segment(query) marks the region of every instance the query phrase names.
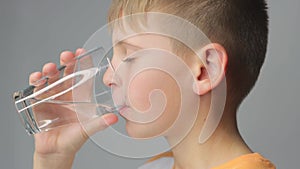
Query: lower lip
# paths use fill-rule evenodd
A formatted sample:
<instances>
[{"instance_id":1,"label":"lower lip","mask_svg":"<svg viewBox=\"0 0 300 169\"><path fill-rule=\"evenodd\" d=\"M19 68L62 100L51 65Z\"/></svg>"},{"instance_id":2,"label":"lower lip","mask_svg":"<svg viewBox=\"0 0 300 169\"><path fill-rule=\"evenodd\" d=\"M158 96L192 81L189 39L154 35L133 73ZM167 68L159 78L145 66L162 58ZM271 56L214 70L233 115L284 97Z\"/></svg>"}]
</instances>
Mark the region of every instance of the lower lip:
<instances>
[{"instance_id":1,"label":"lower lip","mask_svg":"<svg viewBox=\"0 0 300 169\"><path fill-rule=\"evenodd\" d=\"M128 107L126 106L124 106L119 109L119 113L123 116L126 116L126 111L127 113Z\"/></svg>"}]
</instances>

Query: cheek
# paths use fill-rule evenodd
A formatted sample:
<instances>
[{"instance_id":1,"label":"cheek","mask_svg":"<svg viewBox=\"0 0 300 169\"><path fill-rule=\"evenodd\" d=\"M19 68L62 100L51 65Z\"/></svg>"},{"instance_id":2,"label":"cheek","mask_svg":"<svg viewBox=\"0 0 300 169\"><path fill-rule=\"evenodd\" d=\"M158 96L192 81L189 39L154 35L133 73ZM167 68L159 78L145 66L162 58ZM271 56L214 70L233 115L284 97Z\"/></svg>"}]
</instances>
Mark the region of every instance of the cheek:
<instances>
[{"instance_id":1,"label":"cheek","mask_svg":"<svg viewBox=\"0 0 300 169\"><path fill-rule=\"evenodd\" d=\"M131 104L130 106L134 108L139 111L145 111L149 109L152 105L164 106L165 110L161 113L153 112L151 113L160 114L160 115L155 121L148 123L144 124L140 124L139 128L141 131L144 127L143 133L149 136L155 136L159 135L169 128L177 118L180 107L180 103L181 99L179 87L177 85L176 81L170 76L166 73L159 70L148 70L142 72L133 78L129 86L127 94ZM162 91L166 99L162 102L158 101L160 103L152 103L158 100L152 100L153 102L150 101L150 94L154 91ZM150 129L152 131L146 132L146 128ZM127 125L133 125L132 123Z\"/></svg>"},{"instance_id":2,"label":"cheek","mask_svg":"<svg viewBox=\"0 0 300 169\"><path fill-rule=\"evenodd\" d=\"M130 82L127 95L132 107L133 106L138 110L143 111L147 110L151 107L151 103L153 105L150 98L152 93L154 92L158 92L164 96L164 100L158 100L152 99L152 101L159 101L161 104L169 102L172 99L171 94L177 91L172 91L172 86L174 86L174 83L171 77L164 72L163 72L159 70L146 70L141 72L134 77L132 79Z\"/></svg>"},{"instance_id":3,"label":"cheek","mask_svg":"<svg viewBox=\"0 0 300 169\"><path fill-rule=\"evenodd\" d=\"M146 111L151 105L149 99L149 95L154 88L154 84L151 84L151 81L148 80L140 74L136 76L130 81L129 87L128 85L127 97L131 107L134 108L139 111Z\"/></svg>"}]
</instances>

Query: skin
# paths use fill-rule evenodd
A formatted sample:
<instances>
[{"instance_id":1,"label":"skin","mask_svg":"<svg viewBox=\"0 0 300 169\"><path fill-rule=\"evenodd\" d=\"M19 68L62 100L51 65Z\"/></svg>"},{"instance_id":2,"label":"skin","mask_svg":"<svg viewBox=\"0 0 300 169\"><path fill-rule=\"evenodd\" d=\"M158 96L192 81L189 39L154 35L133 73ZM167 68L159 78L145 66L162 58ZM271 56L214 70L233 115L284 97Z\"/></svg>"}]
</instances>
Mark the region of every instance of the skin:
<instances>
[{"instance_id":1,"label":"skin","mask_svg":"<svg viewBox=\"0 0 300 169\"><path fill-rule=\"evenodd\" d=\"M97 118L85 125L86 132L79 123L77 123L46 132L34 135L35 141L34 164L34 168L38 169L39 168L47 169L48 168L64 169L71 168L76 153L85 142L88 138L88 135L91 135L96 132L102 130L118 121L117 115L112 114L108 114ZM36 72L31 74L29 80L30 84L33 84L44 75L50 76L49 83L52 83L58 79L58 71L56 65L53 63L49 63L44 65L42 72ZM76 56L80 54L84 50L79 49L74 53L68 51L62 52L60 56L60 64L64 64L68 63ZM65 68L64 75L67 75L73 72L72 66ZM70 100L73 95L69 94L59 99L66 100ZM37 90L43 86L43 83L39 83L36 89Z\"/></svg>"},{"instance_id":2,"label":"skin","mask_svg":"<svg viewBox=\"0 0 300 169\"><path fill-rule=\"evenodd\" d=\"M219 165L237 157L251 152L243 140L238 131L236 123L236 109L226 107L224 111L223 117L218 127L210 139L202 144L198 144L198 137L210 109L211 90L217 87L224 79L226 69L227 59L226 51L220 44L209 44L202 49L202 61L198 60L184 60L191 69L196 81L194 93L201 97L201 102L197 118L193 127L187 136L177 145L172 150L175 162L175 169L185 169L210 168ZM165 94L168 102L166 108L161 116L153 122L145 124L141 124L129 121L130 117L123 114L124 118L127 119L126 128L129 135L133 137L142 138L147 138L160 135L172 124L178 112L180 99L177 87L171 77L159 71L151 70L141 73L132 80L131 85L128 89L128 97L131 102L131 106L141 111L146 110L150 105L148 97L150 92L154 89L161 89ZM108 126L117 122L117 117L113 114L108 114L94 120L87 125L87 133L83 130L79 124L63 127L43 133L35 135L35 142L34 165L35 169L44 168L71 168L76 153L88 138L88 136L96 132L103 130ZM125 42L129 43L114 47L114 55L112 61L115 70L121 63L124 56L129 55L139 49L131 47L140 44L144 45L139 48L157 48L171 51L171 46L165 38L151 35L132 37ZM49 63L44 66L42 72L37 72L30 75L30 83L33 83L44 75L51 75L50 81L53 82L57 80L58 76L55 63ZM78 49L74 54L68 51L62 53L60 57L61 64L65 64L81 53L83 49ZM108 69L103 80L106 85L112 87L120 87L120 84L111 80L113 75L112 71ZM65 69L65 75L72 73L72 67ZM167 137L168 141L172 144L174 138ZM208 72L214 72L212 76L208 77Z\"/></svg>"},{"instance_id":3,"label":"skin","mask_svg":"<svg viewBox=\"0 0 300 169\"><path fill-rule=\"evenodd\" d=\"M137 138L149 138L161 135L167 129L171 126L176 119L180 106L180 92L175 80L169 75L167 73L160 70L153 70L153 69L142 71L132 78L128 87L123 85L124 81L128 81L129 77L120 77L123 83L113 82L113 73L111 69L107 69L103 79L104 83L108 86L112 87L115 95L126 95L127 99L128 107L120 112L126 121L126 129L129 136ZM170 51L172 50L170 42L168 38L156 35L139 35L128 39L127 39L117 44L114 48L114 52L115 54L112 59L112 65L117 69L121 63L126 67L128 67L130 73L135 66L139 64L143 64L143 58L139 57L136 58L130 62L121 61L125 58L140 50L154 48L157 50L165 50ZM132 113L135 112L140 113L152 108L150 104L156 104L150 102L149 97L150 93L154 90L158 90L164 94L166 102L165 110L161 114L157 112L157 118L151 122L137 121L133 120L136 113ZM127 92L125 93L118 93L124 87ZM156 114L150 110L151 111L146 113Z\"/></svg>"}]
</instances>

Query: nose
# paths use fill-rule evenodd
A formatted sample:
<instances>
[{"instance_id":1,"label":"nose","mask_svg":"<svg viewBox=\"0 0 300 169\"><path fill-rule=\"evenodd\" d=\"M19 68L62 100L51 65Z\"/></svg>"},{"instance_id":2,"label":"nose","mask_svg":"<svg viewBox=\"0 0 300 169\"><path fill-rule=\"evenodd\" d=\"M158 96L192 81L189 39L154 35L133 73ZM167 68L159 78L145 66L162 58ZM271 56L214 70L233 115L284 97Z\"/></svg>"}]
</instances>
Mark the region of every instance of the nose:
<instances>
[{"instance_id":1,"label":"nose","mask_svg":"<svg viewBox=\"0 0 300 169\"><path fill-rule=\"evenodd\" d=\"M114 77L115 69L113 65L109 59L110 58L106 58L108 63L108 66L103 76L103 82L106 86L111 87L114 85L116 85L113 79Z\"/></svg>"}]
</instances>

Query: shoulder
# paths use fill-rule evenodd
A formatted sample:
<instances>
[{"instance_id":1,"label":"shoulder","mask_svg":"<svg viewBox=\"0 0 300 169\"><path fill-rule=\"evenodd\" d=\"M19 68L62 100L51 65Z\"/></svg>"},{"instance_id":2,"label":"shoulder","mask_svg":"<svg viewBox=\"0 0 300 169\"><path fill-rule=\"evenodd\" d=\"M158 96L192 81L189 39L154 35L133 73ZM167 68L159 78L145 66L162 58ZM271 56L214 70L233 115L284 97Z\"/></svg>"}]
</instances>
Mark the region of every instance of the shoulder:
<instances>
[{"instance_id":1,"label":"shoulder","mask_svg":"<svg viewBox=\"0 0 300 169\"><path fill-rule=\"evenodd\" d=\"M264 158L264 157L257 153L252 153L254 154L250 154L241 156L218 167L212 169L233 169L231 168L238 169L254 169L252 168L259 169L276 169L276 167L268 160Z\"/></svg>"},{"instance_id":2,"label":"shoulder","mask_svg":"<svg viewBox=\"0 0 300 169\"><path fill-rule=\"evenodd\" d=\"M161 154L154 157L147 161L147 163L139 167L138 169L172 169L174 164L174 160L172 156L172 153L168 152Z\"/></svg>"}]
</instances>

